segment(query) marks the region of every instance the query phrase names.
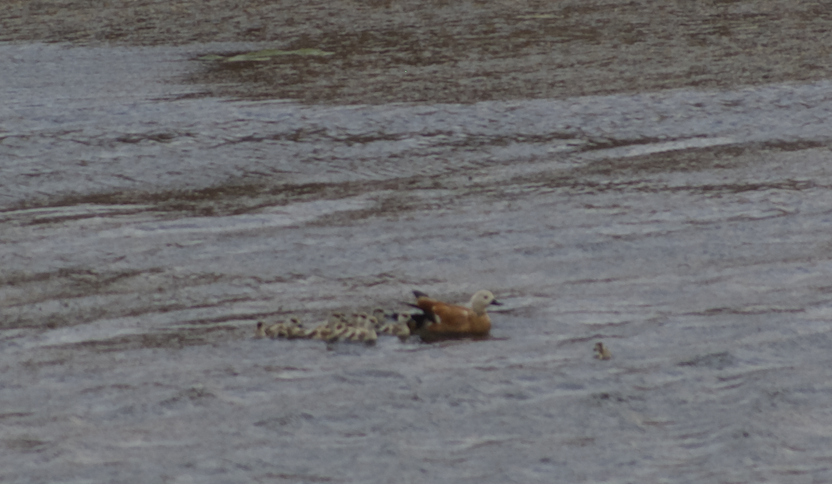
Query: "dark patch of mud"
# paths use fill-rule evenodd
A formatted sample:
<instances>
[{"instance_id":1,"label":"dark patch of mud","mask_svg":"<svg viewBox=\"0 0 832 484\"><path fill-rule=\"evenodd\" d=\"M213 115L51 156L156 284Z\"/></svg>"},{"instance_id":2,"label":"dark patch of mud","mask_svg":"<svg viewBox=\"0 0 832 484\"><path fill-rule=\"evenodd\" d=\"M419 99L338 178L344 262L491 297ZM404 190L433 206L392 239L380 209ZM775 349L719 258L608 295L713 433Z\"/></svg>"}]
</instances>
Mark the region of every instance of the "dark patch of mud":
<instances>
[{"instance_id":1,"label":"dark patch of mud","mask_svg":"<svg viewBox=\"0 0 832 484\"><path fill-rule=\"evenodd\" d=\"M122 336L100 340L91 340L63 345L59 348L66 350L85 350L95 353L123 352L144 349L179 349L189 346L209 345L218 344L229 339L238 339L244 336L238 328L218 326L218 327L159 332Z\"/></svg>"},{"instance_id":2,"label":"dark patch of mud","mask_svg":"<svg viewBox=\"0 0 832 484\"><path fill-rule=\"evenodd\" d=\"M14 212L33 209L55 207L69 207L83 205L124 206L122 210L109 210L108 215L114 217L152 211L157 213L161 218L187 216L225 216L252 213L265 209L312 201L343 199L374 191L394 191L399 193L380 198L373 208L353 212L342 212L326 218L326 222L354 220L374 215L388 215L414 209L418 206L408 196L408 192L416 190L449 188L456 185L442 182L439 176L399 178L385 181L323 182L295 184L271 183L266 181L242 182L231 180L227 183L199 189L181 189L156 191L124 190L47 198L32 198L13 205L8 210L0 211L0 221L5 217L15 219L17 223L25 225L52 224L101 216L97 212L61 214L46 216L36 212L23 216Z\"/></svg>"},{"instance_id":3,"label":"dark patch of mud","mask_svg":"<svg viewBox=\"0 0 832 484\"><path fill-rule=\"evenodd\" d=\"M671 172L692 172L736 168L750 163L762 152L788 152L823 147L825 143L806 141L797 142L747 143L740 145L730 145L707 148L693 149L689 148L636 157L604 159L581 168L580 171L586 174L601 175L611 180L616 177ZM643 142L631 144L620 142L608 147L639 145L646 145L660 140L647 140Z\"/></svg>"},{"instance_id":4,"label":"dark patch of mud","mask_svg":"<svg viewBox=\"0 0 832 484\"><path fill-rule=\"evenodd\" d=\"M691 366L699 368L706 368L720 370L733 366L737 364L737 360L734 356L727 352L720 352L696 357L682 362L678 363L679 366Z\"/></svg>"},{"instance_id":5,"label":"dark patch of mud","mask_svg":"<svg viewBox=\"0 0 832 484\"><path fill-rule=\"evenodd\" d=\"M262 47L284 50L317 49L335 53L329 56L282 55L263 61L239 62L205 61L187 81L208 86L200 95L260 99L289 99L313 103L468 103L487 100L549 98L687 87L709 88L829 78L832 67L826 60L832 40L832 11L817 2L695 1L681 2L613 0L550 2L477 2L297 1L274 2L259 0L242 3L223 0L202 2L146 0L129 4L67 0L47 2L10 2L0 16L0 41L39 41L90 44L164 45L218 42L260 42ZM215 51L208 47L196 53L194 60L208 54L233 55L244 51Z\"/></svg>"},{"instance_id":6,"label":"dark patch of mud","mask_svg":"<svg viewBox=\"0 0 832 484\"><path fill-rule=\"evenodd\" d=\"M266 280L258 277L244 282L238 277L206 273L168 277L162 268L155 267L142 270L114 271L102 271L80 268L59 269L53 272L28 274L22 273L12 273L0 278L0 287L14 292L5 301L9 312L0 324L0 329L15 329L30 328L40 330L48 330L82 325L99 319L140 317L152 314L160 314L192 308L212 308L243 301L244 297L229 295L211 303L199 302L176 292L183 287L208 286L233 280L238 283L265 284L292 280L285 278L273 278ZM204 318L183 323L196 325L215 324L243 317L256 317L271 316L273 312L244 315L229 315L219 318ZM144 279L153 280L145 301L129 303L124 301L135 288ZM89 298L99 298L99 304L89 305Z\"/></svg>"},{"instance_id":7,"label":"dark patch of mud","mask_svg":"<svg viewBox=\"0 0 832 484\"><path fill-rule=\"evenodd\" d=\"M661 175L680 173L712 172L723 170L729 175L734 170L744 170L753 165L763 153L799 151L824 146L820 143L807 142L783 143L785 142L733 145L702 148L691 148L627 157L606 157L576 168L512 178L508 186L522 186L534 191L559 191L579 193L622 192L687 192L713 195L770 190L802 191L818 188L819 184L813 180L795 179L761 180L738 180L732 176L727 176L724 183L705 183L695 179L680 185L670 185ZM505 199L506 195L502 190L492 190L492 197ZM520 193L517 197L523 197L526 193Z\"/></svg>"}]
</instances>

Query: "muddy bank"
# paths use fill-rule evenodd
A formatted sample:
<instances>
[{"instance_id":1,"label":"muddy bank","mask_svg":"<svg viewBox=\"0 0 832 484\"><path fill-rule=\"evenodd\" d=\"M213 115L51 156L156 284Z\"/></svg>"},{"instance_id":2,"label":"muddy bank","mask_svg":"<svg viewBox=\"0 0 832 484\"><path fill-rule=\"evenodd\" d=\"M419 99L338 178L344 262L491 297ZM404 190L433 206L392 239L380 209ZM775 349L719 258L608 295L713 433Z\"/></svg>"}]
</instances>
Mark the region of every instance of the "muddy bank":
<instances>
[{"instance_id":1,"label":"muddy bank","mask_svg":"<svg viewBox=\"0 0 832 484\"><path fill-rule=\"evenodd\" d=\"M832 11L816 2L702 1L680 2L649 1L477 2L305 1L197 2L131 1L130 6L109 2L15 2L0 15L0 41L68 42L74 45L170 45L222 42L253 42L252 48L315 49L334 53L330 56L289 55L258 62L206 62L187 79L202 86L198 95L262 99L279 98L328 103L387 103L391 102L466 103L488 100L555 98L688 87L707 88L822 79L832 74L830 60ZM241 53L231 48L196 48L196 55Z\"/></svg>"}]
</instances>

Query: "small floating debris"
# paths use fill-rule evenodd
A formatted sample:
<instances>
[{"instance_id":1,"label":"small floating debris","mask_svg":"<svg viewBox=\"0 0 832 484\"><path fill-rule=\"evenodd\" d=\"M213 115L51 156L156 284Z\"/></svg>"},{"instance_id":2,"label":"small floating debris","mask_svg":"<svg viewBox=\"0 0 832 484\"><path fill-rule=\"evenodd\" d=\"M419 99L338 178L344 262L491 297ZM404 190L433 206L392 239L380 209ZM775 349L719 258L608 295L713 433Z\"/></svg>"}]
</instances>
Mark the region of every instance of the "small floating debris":
<instances>
[{"instance_id":1,"label":"small floating debris","mask_svg":"<svg viewBox=\"0 0 832 484\"><path fill-rule=\"evenodd\" d=\"M601 342L597 342L594 346L594 354L595 358L602 360L608 360L612 358L612 355L608 348Z\"/></svg>"},{"instance_id":2,"label":"small floating debris","mask_svg":"<svg viewBox=\"0 0 832 484\"><path fill-rule=\"evenodd\" d=\"M246 53L227 56L212 54L199 57L198 60L205 61L236 62L261 62L268 61L276 57L285 56L315 56L317 57L334 55L334 52L329 52L314 48L304 48L290 51L275 49L267 49Z\"/></svg>"}]
</instances>

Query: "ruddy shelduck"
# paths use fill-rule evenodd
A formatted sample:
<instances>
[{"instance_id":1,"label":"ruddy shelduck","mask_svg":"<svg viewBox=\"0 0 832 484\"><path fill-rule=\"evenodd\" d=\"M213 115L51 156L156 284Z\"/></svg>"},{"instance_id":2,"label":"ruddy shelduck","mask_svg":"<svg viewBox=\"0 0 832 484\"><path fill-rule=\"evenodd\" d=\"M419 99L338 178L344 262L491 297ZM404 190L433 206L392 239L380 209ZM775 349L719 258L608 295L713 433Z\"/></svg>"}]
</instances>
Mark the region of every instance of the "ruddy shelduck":
<instances>
[{"instance_id":1,"label":"ruddy shelduck","mask_svg":"<svg viewBox=\"0 0 832 484\"><path fill-rule=\"evenodd\" d=\"M431 298L419 291L413 291L417 302L413 306L422 310L425 316L423 321L418 321L416 332L426 341L450 338L458 338L467 337L480 338L488 336L491 328L491 322L485 308L490 305L501 305L490 291L480 290L473 295L467 307L447 304Z\"/></svg>"}]
</instances>

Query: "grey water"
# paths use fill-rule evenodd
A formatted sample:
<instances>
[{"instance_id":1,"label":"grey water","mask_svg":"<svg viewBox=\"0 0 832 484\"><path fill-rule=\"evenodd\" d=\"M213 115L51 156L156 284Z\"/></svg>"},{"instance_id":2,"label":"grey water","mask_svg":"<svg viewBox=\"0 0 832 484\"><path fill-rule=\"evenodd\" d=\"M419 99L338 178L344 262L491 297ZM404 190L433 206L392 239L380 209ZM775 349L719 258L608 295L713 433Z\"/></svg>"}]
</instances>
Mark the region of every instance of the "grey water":
<instances>
[{"instance_id":1,"label":"grey water","mask_svg":"<svg viewBox=\"0 0 832 484\"><path fill-rule=\"evenodd\" d=\"M0 46L0 92L0 445L0 480L8 482L825 482L832 479L831 320L832 310L831 82L785 83L723 90L675 90L561 99L450 104L310 105L288 102L189 97L196 87L176 82L195 62L189 47L85 48L32 44ZM404 309L413 288L459 303L485 287L506 304L492 313L492 339L431 344L386 338L373 347L252 339L255 322L297 315L312 324L334 310ZM591 349L597 340L611 347L613 360L594 360Z\"/></svg>"}]
</instances>

